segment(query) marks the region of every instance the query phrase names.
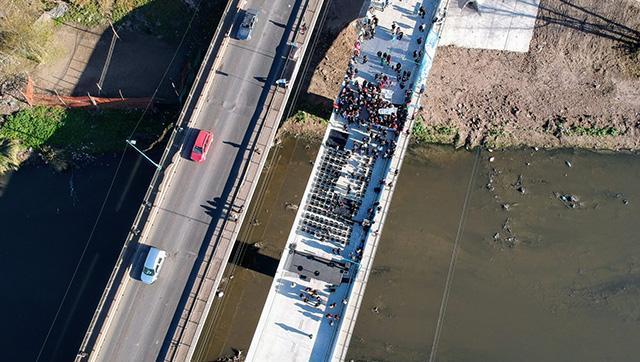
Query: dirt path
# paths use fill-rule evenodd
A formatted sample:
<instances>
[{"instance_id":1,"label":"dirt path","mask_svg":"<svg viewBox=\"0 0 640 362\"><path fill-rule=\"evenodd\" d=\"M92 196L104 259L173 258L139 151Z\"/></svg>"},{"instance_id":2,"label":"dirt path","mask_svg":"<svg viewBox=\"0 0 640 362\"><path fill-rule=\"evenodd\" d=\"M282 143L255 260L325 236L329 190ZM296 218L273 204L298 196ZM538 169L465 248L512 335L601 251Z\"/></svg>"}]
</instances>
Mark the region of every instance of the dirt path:
<instances>
[{"instance_id":1,"label":"dirt path","mask_svg":"<svg viewBox=\"0 0 640 362\"><path fill-rule=\"evenodd\" d=\"M640 3L626 0L611 2L595 0L542 0L530 51L525 54L447 47L439 48L429 80L422 115L431 131L455 129L459 136L449 138L459 145L477 146L484 143L491 147L519 146L524 145L546 147L579 147L605 149L640 149Z\"/></svg>"}]
</instances>

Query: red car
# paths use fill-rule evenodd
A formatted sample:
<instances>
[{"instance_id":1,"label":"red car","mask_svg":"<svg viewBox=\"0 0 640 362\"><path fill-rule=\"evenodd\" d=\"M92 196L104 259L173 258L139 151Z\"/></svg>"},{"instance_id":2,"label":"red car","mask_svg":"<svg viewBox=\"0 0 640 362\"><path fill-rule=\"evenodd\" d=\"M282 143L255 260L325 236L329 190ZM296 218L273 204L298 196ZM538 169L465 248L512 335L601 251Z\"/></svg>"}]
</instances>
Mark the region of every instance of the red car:
<instances>
[{"instance_id":1,"label":"red car","mask_svg":"<svg viewBox=\"0 0 640 362\"><path fill-rule=\"evenodd\" d=\"M205 160L207 152L211 143L213 136L211 132L204 130L200 130L196 138L191 154L191 160L197 162L201 162Z\"/></svg>"}]
</instances>

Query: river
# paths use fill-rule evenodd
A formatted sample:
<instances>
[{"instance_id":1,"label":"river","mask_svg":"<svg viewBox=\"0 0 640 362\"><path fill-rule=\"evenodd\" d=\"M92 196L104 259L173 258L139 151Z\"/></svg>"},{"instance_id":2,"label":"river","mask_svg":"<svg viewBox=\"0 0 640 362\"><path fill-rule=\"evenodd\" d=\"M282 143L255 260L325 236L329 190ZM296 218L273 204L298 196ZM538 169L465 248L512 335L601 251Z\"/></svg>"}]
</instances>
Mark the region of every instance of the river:
<instances>
[{"instance_id":1,"label":"river","mask_svg":"<svg viewBox=\"0 0 640 362\"><path fill-rule=\"evenodd\" d=\"M349 359L372 361L427 361L435 347L434 361L632 361L638 360L636 342L640 337L640 227L637 221L640 214L640 157L622 154L600 154L584 151L561 150L555 151L514 150L481 154L476 175L466 193L475 154L431 147L417 149L406 159L398 185L350 348ZM466 196L467 210L458 242L453 276L449 275L452 253ZM563 195L573 195L575 199L560 200ZM448 277L451 285L445 294ZM445 313L440 312L443 298Z\"/></svg>"},{"instance_id":2,"label":"river","mask_svg":"<svg viewBox=\"0 0 640 362\"><path fill-rule=\"evenodd\" d=\"M476 152L454 151L449 147L413 147L405 160L347 357L356 361L455 361L635 361L640 329L640 214L640 156L570 150L536 151L532 149L481 152L469 188ZM264 191L249 211L259 226L244 225L242 240L249 244L259 242L260 249L229 268L226 295L214 305L215 316L210 315L207 334L197 359L204 361L234 354L234 350L247 350L272 278L264 264L273 265L279 257L295 214L285 206L299 201L310 171L314 148L306 149L302 141L285 140L271 168L263 176ZM456 249L454 267L450 267L454 245Z\"/></svg>"},{"instance_id":3,"label":"river","mask_svg":"<svg viewBox=\"0 0 640 362\"><path fill-rule=\"evenodd\" d=\"M79 169L58 173L46 166L28 165L0 181L0 232L2 244L0 251L0 273L3 283L0 304L3 325L0 340L3 361L35 361L39 355L41 361L72 361L75 355L140 204L155 168L129 150L90 242L91 232L112 180L120 155L105 156ZM67 289L86 245L86 249L68 294Z\"/></svg>"}]
</instances>

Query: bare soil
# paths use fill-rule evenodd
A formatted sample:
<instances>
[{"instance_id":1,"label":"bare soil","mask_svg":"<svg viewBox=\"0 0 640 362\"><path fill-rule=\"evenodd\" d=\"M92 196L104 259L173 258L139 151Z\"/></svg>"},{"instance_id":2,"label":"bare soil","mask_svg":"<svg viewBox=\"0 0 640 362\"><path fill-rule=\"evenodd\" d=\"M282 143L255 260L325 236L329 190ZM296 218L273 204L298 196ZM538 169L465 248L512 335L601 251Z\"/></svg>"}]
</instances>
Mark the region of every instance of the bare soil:
<instances>
[{"instance_id":1,"label":"bare soil","mask_svg":"<svg viewBox=\"0 0 640 362\"><path fill-rule=\"evenodd\" d=\"M52 46L58 49L59 55L54 61L39 65L33 77L38 91L46 93L57 91L60 95L85 96L89 93L94 96L118 97L122 93L124 97L143 97L152 95L167 67L171 64L166 77L173 79L176 85L179 81L181 67L185 61L186 51L180 51L177 57L178 61L171 62L176 46L149 34L124 30L119 32L121 39L117 40L109 64L109 50L113 35L109 26L99 26L89 29L73 25L61 24L54 35ZM163 99L174 101L176 97L168 81L162 83L158 96ZM104 70L102 92L97 85Z\"/></svg>"},{"instance_id":2,"label":"bare soil","mask_svg":"<svg viewBox=\"0 0 640 362\"><path fill-rule=\"evenodd\" d=\"M314 68L311 76L311 80L307 92L315 96L331 100L335 99L342 83L349 60L352 55L352 51L354 43L357 38L356 28L350 23L336 36L332 37L336 40L331 43L324 39L322 46L327 42L331 46L326 50L326 54L319 62L318 66ZM326 34L321 34L321 38Z\"/></svg>"},{"instance_id":3,"label":"bare soil","mask_svg":"<svg viewBox=\"0 0 640 362\"><path fill-rule=\"evenodd\" d=\"M357 35L353 22L357 18L364 0L335 0L329 3L324 22L321 17L316 25L319 32L316 42L312 41L308 66L304 68L300 87L301 93L291 114L279 129L279 138L285 135L303 138L309 140L321 140L332 110L332 105L339 92Z\"/></svg>"},{"instance_id":4,"label":"bare soil","mask_svg":"<svg viewBox=\"0 0 640 362\"><path fill-rule=\"evenodd\" d=\"M331 112L331 106L338 93L350 58L352 54L353 45L357 38L356 30L352 23L356 19L363 4L363 0L334 0L330 4L323 22L321 17L316 25L319 32L317 41L311 43L311 56L308 66L302 74L303 78L301 86L302 92L299 99L298 108L324 118L328 118Z\"/></svg>"},{"instance_id":5,"label":"bare soil","mask_svg":"<svg viewBox=\"0 0 640 362\"><path fill-rule=\"evenodd\" d=\"M529 146L550 147L575 147L618 150L623 149L640 150L640 2L626 0L611 2L596 0L542 0L529 53L524 54L495 51L446 47L440 48L436 56L423 102L422 116L427 126L453 128L457 130L456 144L473 147L484 144L490 147Z\"/></svg>"}]
</instances>

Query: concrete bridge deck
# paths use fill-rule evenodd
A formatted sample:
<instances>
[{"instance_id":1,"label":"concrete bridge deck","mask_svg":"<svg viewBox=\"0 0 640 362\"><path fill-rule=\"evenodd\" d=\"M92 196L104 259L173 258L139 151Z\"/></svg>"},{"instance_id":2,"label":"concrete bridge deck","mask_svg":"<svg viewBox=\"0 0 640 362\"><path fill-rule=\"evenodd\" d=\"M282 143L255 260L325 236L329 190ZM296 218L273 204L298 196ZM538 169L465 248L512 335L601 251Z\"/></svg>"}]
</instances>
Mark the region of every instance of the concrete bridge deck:
<instances>
[{"instance_id":1,"label":"concrete bridge deck","mask_svg":"<svg viewBox=\"0 0 640 362\"><path fill-rule=\"evenodd\" d=\"M360 22L361 41L354 45L359 55L351 65L336 104L269 293L247 356L247 361L344 361L384 222L407 145L413 119L439 39L444 12L439 0L393 0L384 8L370 9L365 20ZM378 21L373 39L365 33L371 29L366 25ZM397 122L378 116L395 112L398 116ZM389 64L378 56L379 51L391 55ZM365 81L381 87L364 87ZM424 10L424 15L419 13L420 5ZM398 26L403 35L395 33ZM372 0L371 5L383 3ZM400 71L394 70L398 63Z\"/></svg>"}]
</instances>

